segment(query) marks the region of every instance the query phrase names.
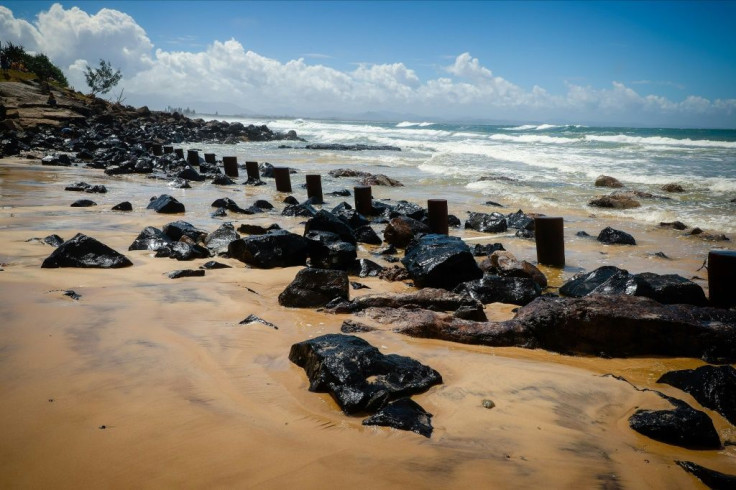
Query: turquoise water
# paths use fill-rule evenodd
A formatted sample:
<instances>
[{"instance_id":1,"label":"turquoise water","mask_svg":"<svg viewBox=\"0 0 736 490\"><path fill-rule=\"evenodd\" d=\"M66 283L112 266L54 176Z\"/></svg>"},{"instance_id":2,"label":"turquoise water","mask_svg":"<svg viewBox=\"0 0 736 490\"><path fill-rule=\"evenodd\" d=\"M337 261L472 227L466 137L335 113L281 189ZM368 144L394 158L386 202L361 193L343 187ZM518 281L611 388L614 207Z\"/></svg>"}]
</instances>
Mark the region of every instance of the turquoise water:
<instances>
[{"instance_id":1,"label":"turquoise water","mask_svg":"<svg viewBox=\"0 0 736 490\"><path fill-rule=\"evenodd\" d=\"M262 120L227 118L245 123L266 124L273 129L283 131L293 129L310 143L331 143L399 146L403 151L368 151L354 152L305 150L304 143L286 142L292 148L278 148L283 142L239 144L235 147L207 146L211 151L235 153L243 158L295 166L309 172L327 172L332 168L354 166L395 177L407 184L408 195L427 195L428 187L435 193L448 193L457 201L480 197L531 210L586 210L654 224L664 221L680 220L691 226L724 233L736 233L736 204L730 202L736 195L736 130L611 128L548 124L504 125L449 124L426 121L380 122L286 119ZM630 190L646 192L662 197L641 200L642 207L633 210L613 211L590 208L587 204L592 198L613 190L593 187L598 175L609 175L617 178ZM685 193L665 193L660 186L675 182L685 189Z\"/></svg>"}]
</instances>

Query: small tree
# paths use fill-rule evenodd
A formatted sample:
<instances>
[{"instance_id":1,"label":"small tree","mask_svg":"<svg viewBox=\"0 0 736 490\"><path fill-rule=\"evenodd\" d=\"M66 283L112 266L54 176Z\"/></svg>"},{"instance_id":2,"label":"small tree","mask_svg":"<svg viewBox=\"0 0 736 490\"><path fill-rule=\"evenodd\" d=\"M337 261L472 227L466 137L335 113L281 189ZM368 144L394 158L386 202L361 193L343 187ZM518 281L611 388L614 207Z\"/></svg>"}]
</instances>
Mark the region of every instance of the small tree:
<instances>
[{"instance_id":1,"label":"small tree","mask_svg":"<svg viewBox=\"0 0 736 490\"><path fill-rule=\"evenodd\" d=\"M87 65L85 75L86 81L91 90L91 95L103 94L107 93L119 82L122 77L120 70L113 71L110 62L100 59L99 63L99 67L94 69Z\"/></svg>"}]
</instances>

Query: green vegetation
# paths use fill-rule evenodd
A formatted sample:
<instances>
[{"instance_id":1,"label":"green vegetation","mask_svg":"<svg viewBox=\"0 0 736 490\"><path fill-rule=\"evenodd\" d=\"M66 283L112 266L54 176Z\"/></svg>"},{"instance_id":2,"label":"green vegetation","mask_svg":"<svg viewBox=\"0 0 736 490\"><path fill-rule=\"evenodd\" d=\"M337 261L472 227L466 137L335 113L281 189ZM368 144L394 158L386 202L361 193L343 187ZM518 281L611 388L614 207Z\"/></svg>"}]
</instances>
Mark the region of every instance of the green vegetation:
<instances>
[{"instance_id":1,"label":"green vegetation","mask_svg":"<svg viewBox=\"0 0 736 490\"><path fill-rule=\"evenodd\" d=\"M85 75L86 81L91 90L91 95L103 94L107 93L119 82L122 77L120 70L113 71L110 62L100 59L99 62L99 67L94 69L87 65Z\"/></svg>"},{"instance_id":2,"label":"green vegetation","mask_svg":"<svg viewBox=\"0 0 736 490\"><path fill-rule=\"evenodd\" d=\"M33 79L29 74L35 75L40 81L47 82L52 81L63 87L68 87L68 82L62 71L50 61L46 55L42 53L32 54L27 53L24 47L10 42L0 43L0 56L5 59L10 69L2 71L5 79L10 79L11 73L16 80Z\"/></svg>"}]
</instances>

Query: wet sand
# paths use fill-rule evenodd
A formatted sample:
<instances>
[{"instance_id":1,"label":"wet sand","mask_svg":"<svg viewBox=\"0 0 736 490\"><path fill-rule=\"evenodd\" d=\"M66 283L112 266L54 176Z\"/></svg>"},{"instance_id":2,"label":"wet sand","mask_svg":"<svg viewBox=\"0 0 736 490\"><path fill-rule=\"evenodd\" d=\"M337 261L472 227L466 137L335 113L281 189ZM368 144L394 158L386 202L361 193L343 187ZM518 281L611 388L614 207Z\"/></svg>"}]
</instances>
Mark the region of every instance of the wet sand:
<instances>
[{"instance_id":1,"label":"wet sand","mask_svg":"<svg viewBox=\"0 0 736 490\"><path fill-rule=\"evenodd\" d=\"M42 167L31 161L0 161L0 291L0 434L0 488L168 488L172 487L317 488L357 485L369 488L530 488L705 488L673 462L679 458L717 470L734 474L736 446L717 451L691 451L655 442L629 430L627 419L638 408L666 408L668 404L651 392L642 392L606 374L623 376L638 387L652 387L701 408L690 396L655 381L664 371L702 366L702 361L688 359L606 359L564 356L539 350L482 347L411 338L380 331L360 335L384 352L410 356L440 371L445 382L414 398L434 416L432 439L387 428L361 426L362 417L345 417L327 394L308 393L305 373L286 358L292 343L338 330L346 316L279 307L276 297L300 268L257 270L231 259L216 259L234 268L206 272L205 278L168 279L164 274L176 269L196 268L206 260L187 262L153 258L151 252L126 250L141 229L182 219L211 232L225 221L280 225L301 233L301 220L272 214L211 219L211 201L227 195L243 206L263 197L276 204L284 198L272 186L220 188L205 183L188 190L170 190L165 183L138 176L109 179L94 169ZM610 264L641 271L708 277L697 270L712 244L681 237L682 233L623 222L641 245L634 247L605 246L573 235L581 228L593 235L613 221L590 218L586 211L571 212L566 218L567 267L562 271L545 268L554 287L579 270ZM27 239L57 233L67 240L79 231L92 236L129 257L135 266L116 270L39 268L53 248ZM483 236L469 231L451 232L481 243L501 242L519 258L535 261L534 242L503 235ZM158 215L145 208L149 197L167 192L186 204L186 215ZM350 294L411 290L406 285L368 278L356 279L372 288ZM64 186L80 180L109 187L104 195L64 192ZM716 413L706 409L724 441L736 441L736 429ZM251 312L279 326L278 331L261 324L238 325ZM512 314L508 305L488 305L488 316L501 320ZM406 189L380 189L381 197L412 198ZM134 203L132 213L114 213L109 208L125 199ZM70 208L68 204L82 197L97 201L97 208ZM472 206L450 201L450 212L459 216ZM77 302L62 293L70 288L82 296ZM674 261L651 256L662 250ZM497 405L491 410L482 407L485 398ZM298 199L306 192L294 185Z\"/></svg>"}]
</instances>

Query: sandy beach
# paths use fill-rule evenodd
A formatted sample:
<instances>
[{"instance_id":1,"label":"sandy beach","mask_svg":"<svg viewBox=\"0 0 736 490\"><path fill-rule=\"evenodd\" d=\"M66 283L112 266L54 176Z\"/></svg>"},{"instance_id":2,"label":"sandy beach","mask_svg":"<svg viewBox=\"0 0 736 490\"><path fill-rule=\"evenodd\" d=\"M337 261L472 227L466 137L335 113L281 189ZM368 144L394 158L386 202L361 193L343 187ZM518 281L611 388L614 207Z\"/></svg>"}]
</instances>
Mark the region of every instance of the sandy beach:
<instances>
[{"instance_id":1,"label":"sandy beach","mask_svg":"<svg viewBox=\"0 0 736 490\"><path fill-rule=\"evenodd\" d=\"M736 430L721 415L701 407L691 396L655 380L666 371L703 366L702 360L660 358L610 359L558 355L540 350L482 347L411 338L385 331L358 334L384 352L409 356L440 371L444 383L415 398L433 417L434 432L430 440L410 432L361 425L361 418L345 416L328 394L310 393L305 372L287 359L291 344L326 333L337 333L347 316L280 307L276 298L300 268L257 270L232 259L217 259L233 268L209 271L204 278L169 279L165 274L175 269L196 268L206 260L183 263L127 248L142 228L181 219L212 232L220 223L210 218L210 202L224 195L248 204L261 197L278 205L284 198L272 186L221 188L207 184L172 192L165 183L138 176L109 179L96 169L44 167L34 160L5 159L0 162L0 276L2 328L0 332L0 485L4 488L283 488L287 487L444 488L706 488L673 462L686 459L722 472L733 473L736 451L732 444L719 451L692 451L652 441L628 428L628 419L637 408L665 408L669 405L652 392L639 392L632 386L654 388L707 412L724 442L736 441ZM572 210L565 218L568 265L564 270L542 268L555 288L579 270L590 270L605 263L638 272L678 273L706 286L707 271L697 271L712 244L675 236L673 231L637 225L637 248L609 247L573 236L576 229L587 229L591 234L609 223ZM54 249L33 239L55 233L67 239L81 231L129 257L135 266L122 269L41 269L40 264ZM80 180L107 185L109 193L95 196L96 208L69 208L77 193L64 192L64 186ZM501 242L519 258L536 261L533 241L453 231L471 242ZM147 197L169 192L188 206L185 215L158 215L145 208ZM272 214L227 217L235 223L278 224L301 234L301 219ZM386 291L409 292L405 283L368 278L358 280L371 288L351 292L351 296ZM486 305L489 319L511 318L513 305ZM279 326L277 330L258 323L238 325L250 313ZM115 213L109 209L123 199L133 202L133 213ZM405 190L381 190L382 197L399 198ZM459 214L469 208L450 202L450 211ZM67 289L82 295L78 301L62 294ZM490 411L481 405L485 398L496 403ZM369 247L362 245L358 256L369 257ZM660 250L674 260L653 257ZM625 377L630 385L608 374Z\"/></svg>"}]
</instances>

